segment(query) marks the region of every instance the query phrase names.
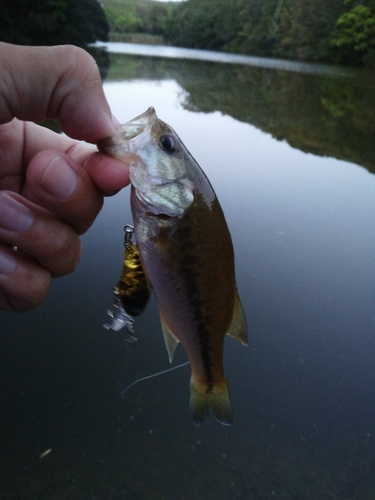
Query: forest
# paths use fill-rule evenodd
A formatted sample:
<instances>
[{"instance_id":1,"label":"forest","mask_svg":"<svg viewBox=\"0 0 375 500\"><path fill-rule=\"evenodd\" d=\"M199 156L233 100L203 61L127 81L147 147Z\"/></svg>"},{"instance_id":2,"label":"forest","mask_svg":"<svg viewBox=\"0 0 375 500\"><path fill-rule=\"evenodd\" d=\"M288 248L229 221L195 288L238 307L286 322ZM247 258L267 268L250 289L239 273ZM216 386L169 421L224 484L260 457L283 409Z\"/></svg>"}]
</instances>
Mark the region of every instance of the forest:
<instances>
[{"instance_id":1,"label":"forest","mask_svg":"<svg viewBox=\"0 0 375 500\"><path fill-rule=\"evenodd\" d=\"M307 61L319 61L343 64L375 66L375 0L187 0L183 2L161 2L149 0L61 0L0 0L0 40L24 44L46 44L69 43L83 45L99 40L130 41L153 43L163 43L178 46Z\"/></svg>"},{"instance_id":2,"label":"forest","mask_svg":"<svg viewBox=\"0 0 375 500\"><path fill-rule=\"evenodd\" d=\"M207 0L203 2L199 0L188 0L178 5L174 14L174 23L167 27L166 37L171 44L192 47L303 60L311 60L353 64L375 65L375 0Z\"/></svg>"},{"instance_id":3,"label":"forest","mask_svg":"<svg viewBox=\"0 0 375 500\"><path fill-rule=\"evenodd\" d=\"M179 3L163 3L146 0L102 0L110 26L110 39L115 40L128 40L131 34L150 34L171 45L195 48L301 60L330 62L346 64L375 66L375 0L193 0L189 0Z\"/></svg>"},{"instance_id":4,"label":"forest","mask_svg":"<svg viewBox=\"0 0 375 500\"><path fill-rule=\"evenodd\" d=\"M161 2L149 0L102 0L102 4L110 27L110 39L113 41L139 41L149 43L168 43L167 39L167 35L171 30L171 25L173 25L177 9L177 4L173 2Z\"/></svg>"}]
</instances>

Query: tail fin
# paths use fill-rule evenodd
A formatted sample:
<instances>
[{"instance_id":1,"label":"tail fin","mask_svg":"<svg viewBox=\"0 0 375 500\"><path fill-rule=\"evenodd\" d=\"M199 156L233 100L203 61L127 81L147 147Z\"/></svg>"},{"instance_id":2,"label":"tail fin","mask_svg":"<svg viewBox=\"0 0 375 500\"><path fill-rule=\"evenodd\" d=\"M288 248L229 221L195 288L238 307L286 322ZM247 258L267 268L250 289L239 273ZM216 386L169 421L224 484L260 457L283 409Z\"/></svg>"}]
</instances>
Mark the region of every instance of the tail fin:
<instances>
[{"instance_id":1,"label":"tail fin","mask_svg":"<svg viewBox=\"0 0 375 500\"><path fill-rule=\"evenodd\" d=\"M232 415L232 411L228 386L226 379L219 385L208 386L210 385L196 384L191 379L190 388L190 408L192 420L195 425L200 425L206 416L212 411L217 420L224 425L231 425L233 421Z\"/></svg>"}]
</instances>

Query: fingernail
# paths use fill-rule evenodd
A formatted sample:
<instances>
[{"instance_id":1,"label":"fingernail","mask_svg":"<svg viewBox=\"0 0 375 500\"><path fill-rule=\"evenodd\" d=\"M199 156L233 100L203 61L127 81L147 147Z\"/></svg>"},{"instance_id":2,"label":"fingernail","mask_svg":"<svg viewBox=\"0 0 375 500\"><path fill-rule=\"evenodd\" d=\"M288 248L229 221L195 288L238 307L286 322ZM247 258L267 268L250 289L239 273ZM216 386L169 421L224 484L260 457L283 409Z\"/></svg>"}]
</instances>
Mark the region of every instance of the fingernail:
<instances>
[{"instance_id":1,"label":"fingernail","mask_svg":"<svg viewBox=\"0 0 375 500\"><path fill-rule=\"evenodd\" d=\"M11 274L15 271L18 265L17 259L8 252L1 248L0 249L0 274L10 275Z\"/></svg>"},{"instance_id":2,"label":"fingernail","mask_svg":"<svg viewBox=\"0 0 375 500\"><path fill-rule=\"evenodd\" d=\"M41 181L41 186L50 194L59 199L64 199L68 197L72 194L76 187L78 179L76 174L66 161L61 156L57 156L50 162L45 171Z\"/></svg>"},{"instance_id":3,"label":"fingernail","mask_svg":"<svg viewBox=\"0 0 375 500\"><path fill-rule=\"evenodd\" d=\"M33 213L28 208L5 192L0 193L0 227L9 230L16 232L21 232L29 228L33 220Z\"/></svg>"}]
</instances>

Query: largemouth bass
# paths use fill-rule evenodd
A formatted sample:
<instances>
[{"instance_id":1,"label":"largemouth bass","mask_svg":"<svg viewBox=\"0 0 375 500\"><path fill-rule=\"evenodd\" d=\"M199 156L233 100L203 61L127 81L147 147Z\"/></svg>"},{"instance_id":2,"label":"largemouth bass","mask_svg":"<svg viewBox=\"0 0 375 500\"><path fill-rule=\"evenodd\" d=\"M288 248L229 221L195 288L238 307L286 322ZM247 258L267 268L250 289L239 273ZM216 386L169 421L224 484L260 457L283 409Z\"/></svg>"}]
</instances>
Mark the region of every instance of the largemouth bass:
<instances>
[{"instance_id":1,"label":"largemouth bass","mask_svg":"<svg viewBox=\"0 0 375 500\"><path fill-rule=\"evenodd\" d=\"M131 203L136 238L142 264L155 295L159 310L166 347L171 362L178 342L182 343L191 365L190 406L193 421L197 426L211 410L216 418L223 424L232 424L232 412L228 386L223 369L223 350L224 338L226 333L247 346L247 330L246 321L236 287L232 240L221 207L210 183L202 170L190 154L174 130L158 118L153 108L149 108L146 112L127 123L112 137L98 143L99 150L127 163L130 161Z\"/></svg>"}]
</instances>

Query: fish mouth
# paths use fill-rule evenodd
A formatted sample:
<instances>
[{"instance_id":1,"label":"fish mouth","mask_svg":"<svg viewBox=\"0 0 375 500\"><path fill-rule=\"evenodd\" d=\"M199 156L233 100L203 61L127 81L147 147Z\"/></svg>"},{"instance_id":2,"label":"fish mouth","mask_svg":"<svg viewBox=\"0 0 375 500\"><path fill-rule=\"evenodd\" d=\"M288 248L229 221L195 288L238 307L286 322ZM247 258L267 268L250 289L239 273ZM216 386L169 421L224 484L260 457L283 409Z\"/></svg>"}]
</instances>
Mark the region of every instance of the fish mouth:
<instances>
[{"instance_id":1,"label":"fish mouth","mask_svg":"<svg viewBox=\"0 0 375 500\"><path fill-rule=\"evenodd\" d=\"M113 136L114 141L119 134L122 140L131 140L140 135L147 129L151 128L154 123L157 119L157 116L154 107L149 107L145 112L126 123L120 126L120 131Z\"/></svg>"},{"instance_id":2,"label":"fish mouth","mask_svg":"<svg viewBox=\"0 0 375 500\"><path fill-rule=\"evenodd\" d=\"M129 156L135 153L136 148L149 139L149 134L147 133L158 119L154 107L149 107L145 112L120 126L119 130L111 137L105 138L97 143L98 150L103 153L107 154L120 160L124 160L129 162Z\"/></svg>"},{"instance_id":3,"label":"fish mouth","mask_svg":"<svg viewBox=\"0 0 375 500\"><path fill-rule=\"evenodd\" d=\"M163 220L168 220L176 218L165 213L159 213L157 214L150 211L146 211L144 214L145 216L150 217L157 218Z\"/></svg>"}]
</instances>

